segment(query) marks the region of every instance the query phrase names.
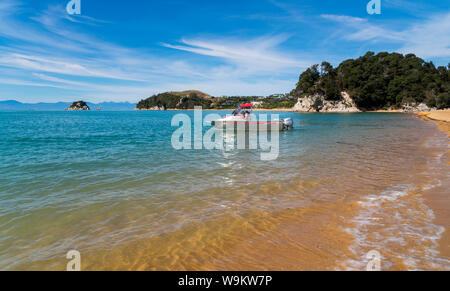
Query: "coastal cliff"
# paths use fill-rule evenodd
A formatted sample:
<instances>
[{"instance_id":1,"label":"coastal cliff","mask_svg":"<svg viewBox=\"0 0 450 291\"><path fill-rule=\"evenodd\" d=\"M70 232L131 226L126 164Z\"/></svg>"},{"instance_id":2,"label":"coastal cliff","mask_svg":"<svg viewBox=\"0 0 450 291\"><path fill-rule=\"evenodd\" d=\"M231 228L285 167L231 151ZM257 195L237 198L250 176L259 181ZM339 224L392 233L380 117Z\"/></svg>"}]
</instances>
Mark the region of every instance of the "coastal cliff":
<instances>
[{"instance_id":1,"label":"coastal cliff","mask_svg":"<svg viewBox=\"0 0 450 291\"><path fill-rule=\"evenodd\" d=\"M155 106L147 108L143 107L144 108L140 108L136 107L135 110L136 111L164 111L168 109L166 107L161 105L162 106Z\"/></svg>"},{"instance_id":2,"label":"coastal cliff","mask_svg":"<svg viewBox=\"0 0 450 291\"><path fill-rule=\"evenodd\" d=\"M403 104L400 110L402 112L411 113L428 112L437 110L437 108L435 107L431 107L424 103L420 103L414 102L413 103L409 103Z\"/></svg>"},{"instance_id":3,"label":"coastal cliff","mask_svg":"<svg viewBox=\"0 0 450 291\"><path fill-rule=\"evenodd\" d=\"M292 109L293 111L298 112L359 112L362 110L358 109L353 99L345 92L341 92L341 98L338 100L325 100L324 96L317 94L300 98L296 104Z\"/></svg>"},{"instance_id":4,"label":"coastal cliff","mask_svg":"<svg viewBox=\"0 0 450 291\"><path fill-rule=\"evenodd\" d=\"M441 66L437 67L431 62L427 62L411 54L404 55L397 53L382 52L377 54L368 51L364 56L356 59L350 59L342 62L338 67L334 67L326 61L312 66L301 73L296 88L289 94L300 99L295 108L299 111L340 112L353 112L355 107L362 111L376 111L380 110L389 111L414 112L450 108L450 67ZM342 96L342 92L348 93L352 100L351 104Z\"/></svg>"},{"instance_id":5,"label":"coastal cliff","mask_svg":"<svg viewBox=\"0 0 450 291\"><path fill-rule=\"evenodd\" d=\"M347 92L341 92L341 99L337 100L326 100L324 96L317 94L303 97L299 98L297 103L291 110L295 112L300 112L345 113L362 112L367 110L359 109L354 100L350 96ZM390 112L402 112L409 113L428 112L432 111L437 110L435 107L431 107L423 103L412 102L403 104L398 108L391 107L377 111Z\"/></svg>"},{"instance_id":6,"label":"coastal cliff","mask_svg":"<svg viewBox=\"0 0 450 291\"><path fill-rule=\"evenodd\" d=\"M78 102L74 102L72 105L65 109L67 111L89 111L90 109L86 102L82 101L76 101Z\"/></svg>"}]
</instances>

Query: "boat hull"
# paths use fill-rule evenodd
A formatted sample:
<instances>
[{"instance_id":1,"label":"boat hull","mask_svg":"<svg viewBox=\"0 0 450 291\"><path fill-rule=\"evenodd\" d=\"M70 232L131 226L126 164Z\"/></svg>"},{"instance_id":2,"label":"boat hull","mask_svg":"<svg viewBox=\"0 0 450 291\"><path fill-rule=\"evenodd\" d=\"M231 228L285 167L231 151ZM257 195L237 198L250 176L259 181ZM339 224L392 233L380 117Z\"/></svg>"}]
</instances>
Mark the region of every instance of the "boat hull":
<instances>
[{"instance_id":1,"label":"boat hull","mask_svg":"<svg viewBox=\"0 0 450 291\"><path fill-rule=\"evenodd\" d=\"M238 131L242 131L240 130L247 131L271 131L275 130L280 131L286 130L286 128L283 123L284 122L279 121L269 122L263 122L241 121L226 121L218 120L216 121L212 121L212 125L217 129L223 130Z\"/></svg>"}]
</instances>

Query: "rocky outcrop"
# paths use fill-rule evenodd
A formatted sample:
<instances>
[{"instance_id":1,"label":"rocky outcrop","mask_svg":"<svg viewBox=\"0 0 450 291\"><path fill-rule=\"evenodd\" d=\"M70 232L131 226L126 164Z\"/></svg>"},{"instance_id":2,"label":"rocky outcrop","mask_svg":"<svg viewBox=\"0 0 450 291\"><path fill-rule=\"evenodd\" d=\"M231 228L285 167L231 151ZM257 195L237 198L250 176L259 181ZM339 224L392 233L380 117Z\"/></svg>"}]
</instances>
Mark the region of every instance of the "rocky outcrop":
<instances>
[{"instance_id":1,"label":"rocky outcrop","mask_svg":"<svg viewBox=\"0 0 450 291\"><path fill-rule=\"evenodd\" d=\"M438 109L436 108L430 107L423 103L407 103L403 105L400 111L405 112L415 113L420 112L428 112L433 111Z\"/></svg>"},{"instance_id":2,"label":"rocky outcrop","mask_svg":"<svg viewBox=\"0 0 450 291\"><path fill-rule=\"evenodd\" d=\"M299 98L297 104L293 107L293 111L298 112L360 112L352 98L345 92L341 92L341 100L333 101L324 99L324 96L318 94L310 96Z\"/></svg>"},{"instance_id":3,"label":"rocky outcrop","mask_svg":"<svg viewBox=\"0 0 450 291\"><path fill-rule=\"evenodd\" d=\"M153 106L155 107L145 108L135 108L135 111L165 111L168 109L164 106Z\"/></svg>"},{"instance_id":4,"label":"rocky outcrop","mask_svg":"<svg viewBox=\"0 0 450 291\"><path fill-rule=\"evenodd\" d=\"M71 106L64 110L69 111L89 111L90 109L86 102L82 101L76 101L78 102L74 102Z\"/></svg>"}]
</instances>

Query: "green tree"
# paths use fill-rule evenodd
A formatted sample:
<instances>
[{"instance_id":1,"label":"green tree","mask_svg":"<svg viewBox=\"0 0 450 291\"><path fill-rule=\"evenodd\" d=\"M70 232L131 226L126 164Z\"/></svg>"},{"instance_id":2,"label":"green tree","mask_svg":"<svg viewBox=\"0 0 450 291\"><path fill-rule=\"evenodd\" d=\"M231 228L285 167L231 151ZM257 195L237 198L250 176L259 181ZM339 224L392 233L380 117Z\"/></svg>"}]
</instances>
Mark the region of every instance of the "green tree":
<instances>
[{"instance_id":1,"label":"green tree","mask_svg":"<svg viewBox=\"0 0 450 291\"><path fill-rule=\"evenodd\" d=\"M323 95L326 100L336 100L341 98L340 92L347 91L353 98L359 107L365 109L379 109L392 106L399 107L404 103L411 102L425 102L429 105L441 108L449 108L448 96L450 89L450 65L437 67L431 62L426 62L412 54L403 55L398 53L392 53L382 52L378 54L369 51L363 56L357 59L352 59L342 62L337 68L333 68L328 62L322 62L318 72L318 65L314 65L301 74L297 86L291 93L295 96L318 94Z\"/></svg>"}]
</instances>

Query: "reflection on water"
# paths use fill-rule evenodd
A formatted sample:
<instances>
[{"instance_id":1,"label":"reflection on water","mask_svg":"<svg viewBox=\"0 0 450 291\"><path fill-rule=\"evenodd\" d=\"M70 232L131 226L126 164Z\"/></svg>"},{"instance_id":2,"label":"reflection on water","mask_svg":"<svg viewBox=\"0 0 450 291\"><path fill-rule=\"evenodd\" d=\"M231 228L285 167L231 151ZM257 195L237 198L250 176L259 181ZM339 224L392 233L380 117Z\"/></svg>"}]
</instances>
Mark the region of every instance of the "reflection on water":
<instances>
[{"instance_id":1,"label":"reflection on water","mask_svg":"<svg viewBox=\"0 0 450 291\"><path fill-rule=\"evenodd\" d=\"M364 254L373 249L379 250L382 255L382 267L393 269L436 269L449 268L448 258L437 252L438 239L447 225L435 225L432 210L423 201L428 191L445 191L449 185L447 158L447 137L413 116L398 114L304 114L282 113L280 117L293 117L295 125L294 130L280 133L279 158L273 161L260 160L261 150L239 150L235 147L222 150L174 150L170 145L172 130L169 123L174 112L65 112L35 113L0 113L0 134L5 138L0 141L0 269L42 269L61 270L65 268L67 251L74 249L81 251L83 269L118 270L210 270L365 269ZM232 134L226 138L236 141Z\"/></svg>"}]
</instances>

